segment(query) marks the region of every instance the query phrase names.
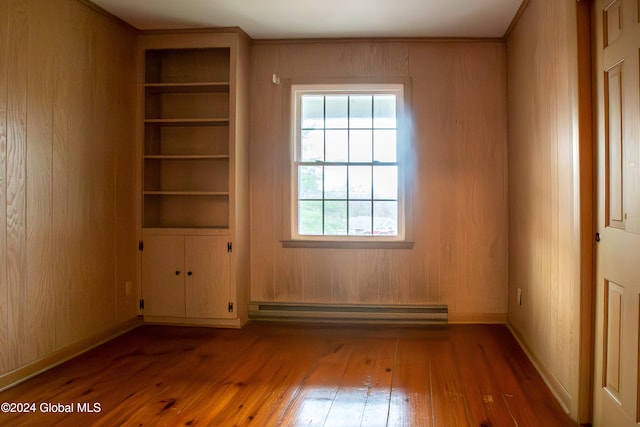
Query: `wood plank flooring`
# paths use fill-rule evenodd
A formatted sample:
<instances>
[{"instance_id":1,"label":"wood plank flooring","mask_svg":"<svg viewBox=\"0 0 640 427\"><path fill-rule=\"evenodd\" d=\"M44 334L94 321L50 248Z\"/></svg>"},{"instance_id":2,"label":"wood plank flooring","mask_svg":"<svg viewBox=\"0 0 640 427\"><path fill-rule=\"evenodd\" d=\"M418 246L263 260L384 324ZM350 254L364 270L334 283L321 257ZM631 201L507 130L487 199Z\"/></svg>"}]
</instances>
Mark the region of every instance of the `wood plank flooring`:
<instances>
[{"instance_id":1,"label":"wood plank flooring","mask_svg":"<svg viewBox=\"0 0 640 427\"><path fill-rule=\"evenodd\" d=\"M35 413L0 413L0 425L7 426L161 426L199 425L208 426L341 426L430 427L575 426L559 406L506 327L499 325L444 325L413 327L290 324L253 322L239 330L158 326L143 326L0 394L0 402L28 403ZM61 408L72 412L51 412Z\"/></svg>"}]
</instances>

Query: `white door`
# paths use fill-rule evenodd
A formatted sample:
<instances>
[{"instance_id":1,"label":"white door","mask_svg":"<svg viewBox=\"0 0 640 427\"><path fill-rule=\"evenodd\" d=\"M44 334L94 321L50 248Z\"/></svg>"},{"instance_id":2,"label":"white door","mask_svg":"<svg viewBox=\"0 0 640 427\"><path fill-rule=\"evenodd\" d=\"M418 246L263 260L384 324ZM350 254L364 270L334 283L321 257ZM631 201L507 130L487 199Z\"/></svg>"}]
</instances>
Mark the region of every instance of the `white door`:
<instances>
[{"instance_id":1,"label":"white door","mask_svg":"<svg viewBox=\"0 0 640 427\"><path fill-rule=\"evenodd\" d=\"M595 358L594 393L594 427L615 427L636 426L640 419L639 394L640 252L640 23L639 0L596 0L595 9L596 106L598 177L597 202L598 206L597 225L599 240L597 244Z\"/></svg>"}]
</instances>

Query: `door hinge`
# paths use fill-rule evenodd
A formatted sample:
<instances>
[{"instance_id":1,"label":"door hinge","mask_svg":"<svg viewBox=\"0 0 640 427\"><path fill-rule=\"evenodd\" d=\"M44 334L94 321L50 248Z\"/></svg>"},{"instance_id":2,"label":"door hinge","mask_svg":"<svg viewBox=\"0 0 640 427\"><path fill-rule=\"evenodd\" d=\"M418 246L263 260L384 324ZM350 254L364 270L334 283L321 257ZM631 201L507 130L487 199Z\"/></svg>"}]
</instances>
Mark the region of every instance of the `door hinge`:
<instances>
[{"instance_id":1,"label":"door hinge","mask_svg":"<svg viewBox=\"0 0 640 427\"><path fill-rule=\"evenodd\" d=\"M144 309L144 299L140 299L139 302L139 309L142 310Z\"/></svg>"},{"instance_id":2,"label":"door hinge","mask_svg":"<svg viewBox=\"0 0 640 427\"><path fill-rule=\"evenodd\" d=\"M144 244L142 240L139 241L138 249L139 251L143 251L144 248Z\"/></svg>"},{"instance_id":3,"label":"door hinge","mask_svg":"<svg viewBox=\"0 0 640 427\"><path fill-rule=\"evenodd\" d=\"M229 302L228 307L228 312L231 313L233 312L233 302Z\"/></svg>"},{"instance_id":4,"label":"door hinge","mask_svg":"<svg viewBox=\"0 0 640 427\"><path fill-rule=\"evenodd\" d=\"M232 242L228 242L227 246L227 250L230 254L232 251Z\"/></svg>"}]
</instances>

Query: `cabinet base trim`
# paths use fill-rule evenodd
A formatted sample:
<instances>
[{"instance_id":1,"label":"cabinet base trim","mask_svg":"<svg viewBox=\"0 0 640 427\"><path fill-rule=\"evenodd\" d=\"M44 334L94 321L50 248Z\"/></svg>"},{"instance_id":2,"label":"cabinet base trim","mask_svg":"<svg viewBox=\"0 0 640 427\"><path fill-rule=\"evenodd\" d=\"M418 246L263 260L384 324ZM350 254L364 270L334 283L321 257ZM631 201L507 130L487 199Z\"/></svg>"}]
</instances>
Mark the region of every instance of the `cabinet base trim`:
<instances>
[{"instance_id":1,"label":"cabinet base trim","mask_svg":"<svg viewBox=\"0 0 640 427\"><path fill-rule=\"evenodd\" d=\"M245 322L238 318L227 319L215 318L184 318L160 316L144 316L144 324L151 324L173 325L180 326L204 326L224 328L241 328Z\"/></svg>"}]
</instances>

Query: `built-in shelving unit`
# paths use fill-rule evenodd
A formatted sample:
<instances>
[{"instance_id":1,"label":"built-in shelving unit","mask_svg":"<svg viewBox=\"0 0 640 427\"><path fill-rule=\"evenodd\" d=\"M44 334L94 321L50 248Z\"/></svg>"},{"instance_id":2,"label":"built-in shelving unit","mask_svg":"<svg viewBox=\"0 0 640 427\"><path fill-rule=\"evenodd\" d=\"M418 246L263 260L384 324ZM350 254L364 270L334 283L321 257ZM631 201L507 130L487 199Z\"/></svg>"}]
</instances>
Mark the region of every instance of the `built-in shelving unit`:
<instances>
[{"instance_id":1,"label":"built-in shelving unit","mask_svg":"<svg viewBox=\"0 0 640 427\"><path fill-rule=\"evenodd\" d=\"M248 63L249 40L241 31L221 32L220 31L149 33L140 38L140 85L141 225L141 309L146 321L238 327L246 321L246 289L248 285L248 189L246 148Z\"/></svg>"},{"instance_id":2,"label":"built-in shelving unit","mask_svg":"<svg viewBox=\"0 0 640 427\"><path fill-rule=\"evenodd\" d=\"M194 49L150 49L145 52L144 114L144 227L159 228L229 228L229 139L230 113L230 48L198 48Z\"/></svg>"}]
</instances>

